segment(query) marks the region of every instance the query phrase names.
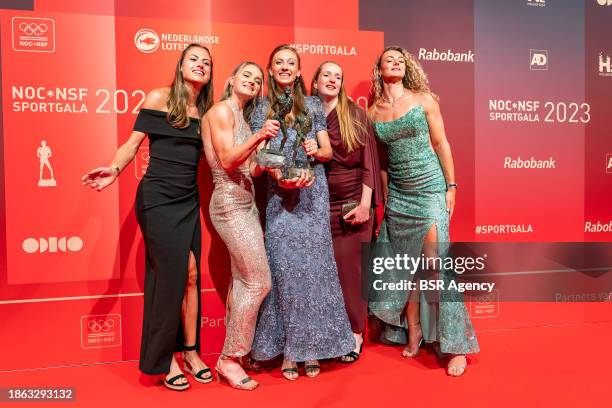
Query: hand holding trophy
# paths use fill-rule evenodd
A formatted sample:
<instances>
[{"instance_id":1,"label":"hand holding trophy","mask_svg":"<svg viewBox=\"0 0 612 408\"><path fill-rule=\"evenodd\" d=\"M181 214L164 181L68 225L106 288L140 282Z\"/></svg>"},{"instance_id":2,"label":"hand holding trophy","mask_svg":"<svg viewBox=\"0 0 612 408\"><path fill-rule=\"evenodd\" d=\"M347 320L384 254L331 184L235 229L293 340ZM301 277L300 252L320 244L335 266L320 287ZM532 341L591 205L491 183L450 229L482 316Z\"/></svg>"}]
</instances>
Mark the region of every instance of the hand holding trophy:
<instances>
[{"instance_id":1,"label":"hand holding trophy","mask_svg":"<svg viewBox=\"0 0 612 408\"><path fill-rule=\"evenodd\" d=\"M290 113L293 107L293 98L291 95L291 88L287 86L284 89L284 93L278 97L276 103L272 108L275 113L273 119L279 122L282 134L282 139L279 149L274 149L270 147L271 138L268 138L263 148L258 153L256 156L256 161L258 165L273 169L281 168L285 163L285 157L283 149L287 139L287 130L285 120L286 115Z\"/></svg>"}]
</instances>

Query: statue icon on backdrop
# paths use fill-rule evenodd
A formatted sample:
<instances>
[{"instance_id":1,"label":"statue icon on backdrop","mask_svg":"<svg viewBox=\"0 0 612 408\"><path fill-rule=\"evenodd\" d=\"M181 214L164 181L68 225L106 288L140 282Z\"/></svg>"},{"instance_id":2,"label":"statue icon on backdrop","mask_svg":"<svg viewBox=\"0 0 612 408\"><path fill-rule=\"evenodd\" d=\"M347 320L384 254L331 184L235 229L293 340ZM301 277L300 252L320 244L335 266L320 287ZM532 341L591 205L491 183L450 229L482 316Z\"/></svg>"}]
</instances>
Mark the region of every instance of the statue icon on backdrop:
<instances>
[{"instance_id":1,"label":"statue icon on backdrop","mask_svg":"<svg viewBox=\"0 0 612 408\"><path fill-rule=\"evenodd\" d=\"M41 144L37 149L37 156L40 161L40 171L38 185L40 187L51 187L56 186L56 180L54 179L53 170L50 164L49 159L52 155L51 149L47 145L45 140L41 140ZM43 178L44 168L47 167L50 178Z\"/></svg>"}]
</instances>

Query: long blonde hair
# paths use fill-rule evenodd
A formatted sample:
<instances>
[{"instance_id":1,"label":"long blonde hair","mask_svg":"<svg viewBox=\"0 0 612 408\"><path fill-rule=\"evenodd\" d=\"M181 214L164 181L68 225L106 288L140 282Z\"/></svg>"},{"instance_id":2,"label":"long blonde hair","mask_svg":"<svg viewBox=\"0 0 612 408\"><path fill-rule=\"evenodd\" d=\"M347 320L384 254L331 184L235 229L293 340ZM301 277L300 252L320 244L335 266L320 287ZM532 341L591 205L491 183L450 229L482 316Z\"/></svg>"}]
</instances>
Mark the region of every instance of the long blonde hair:
<instances>
[{"instance_id":1,"label":"long blonde hair","mask_svg":"<svg viewBox=\"0 0 612 408\"><path fill-rule=\"evenodd\" d=\"M289 50L294 53L298 62L298 69L301 69L301 62L300 57L296 49L287 44L282 44L275 48L270 55L267 67L268 76L267 87L267 97L270 106L266 115L267 119L271 119L274 115L272 108L275 104L277 97L283 93L283 89L275 82L271 69L275 54L283 50ZM287 115L286 122L287 126L292 126L295 118L301 113L306 111L305 95L307 94L305 83L301 75L296 78L296 79L293 85L293 107L291 113Z\"/></svg>"},{"instance_id":2,"label":"long blonde hair","mask_svg":"<svg viewBox=\"0 0 612 408\"><path fill-rule=\"evenodd\" d=\"M174 128L187 128L190 124L190 118L187 112L188 96L188 91L181 70L183 61L189 50L194 47L198 47L207 51L210 57L210 52L208 48L198 43L190 43L183 51L176 65L174 78L170 88L169 98L167 104L168 109L167 120ZM199 116L202 117L213 104L213 65L211 56L210 75L209 82L202 87L196 99L196 105L198 109Z\"/></svg>"},{"instance_id":3,"label":"long blonde hair","mask_svg":"<svg viewBox=\"0 0 612 408\"><path fill-rule=\"evenodd\" d=\"M343 73L338 96L338 102L336 106L336 110L339 122L340 132L342 141L346 148L348 153L350 153L364 146L365 142L360 135L363 135L367 130L361 121L356 118L355 109L360 109L353 101L348 98L344 84L344 73ZM319 65L313 77L311 84L311 95L317 95L318 93L315 84L321 72L323 65L328 64L333 64L337 66L342 70L342 68L336 61L325 61Z\"/></svg>"},{"instance_id":4,"label":"long blonde hair","mask_svg":"<svg viewBox=\"0 0 612 408\"><path fill-rule=\"evenodd\" d=\"M404 88L419 93L429 94L437 100L438 98L431 90L427 76L417 59L405 49L399 46L387 46L377 58L373 68L372 76L371 101L372 105L379 101L383 96L383 80L380 69L383 55L387 52L393 50L401 53L406 63L406 69L402 81Z\"/></svg>"},{"instance_id":5,"label":"long blonde hair","mask_svg":"<svg viewBox=\"0 0 612 408\"><path fill-rule=\"evenodd\" d=\"M221 100L225 100L230 98L233 90L232 88L231 79L233 78L247 66L251 65L256 67L261 73L262 77L262 82L264 75L263 70L257 63L250 61L245 61L238 64L229 77L226 82ZM243 110L243 114L244 118L248 121L251 114L255 106L256 100L255 102L256 97L247 102ZM261 86L263 87L263 83Z\"/></svg>"}]
</instances>

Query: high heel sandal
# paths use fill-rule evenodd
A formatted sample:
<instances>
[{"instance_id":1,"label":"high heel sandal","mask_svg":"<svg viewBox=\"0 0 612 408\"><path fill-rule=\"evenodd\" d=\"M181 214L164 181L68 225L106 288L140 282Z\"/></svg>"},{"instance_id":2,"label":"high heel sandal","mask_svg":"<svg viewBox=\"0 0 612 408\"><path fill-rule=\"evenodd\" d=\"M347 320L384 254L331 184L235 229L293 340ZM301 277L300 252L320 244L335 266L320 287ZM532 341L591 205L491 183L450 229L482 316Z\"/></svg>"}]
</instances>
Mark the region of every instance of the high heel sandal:
<instances>
[{"instance_id":1,"label":"high heel sandal","mask_svg":"<svg viewBox=\"0 0 612 408\"><path fill-rule=\"evenodd\" d=\"M463 357L464 363L460 365L450 366L447 365L447 373L449 376L458 377L462 375L463 375L466 370L467 366L467 359L465 355L454 355L450 358L452 359L458 357ZM449 359L449 363L450 365L450 361Z\"/></svg>"},{"instance_id":2,"label":"high heel sandal","mask_svg":"<svg viewBox=\"0 0 612 408\"><path fill-rule=\"evenodd\" d=\"M196 344L191 346L184 346L182 354L183 366L185 372L192 374L195 380L201 383L209 383L213 381L212 371L208 367L200 370L196 373L192 365L187 361L186 356L186 351L196 351L197 349ZM210 375L203 376L208 373Z\"/></svg>"},{"instance_id":3,"label":"high heel sandal","mask_svg":"<svg viewBox=\"0 0 612 408\"><path fill-rule=\"evenodd\" d=\"M187 380L187 377L182 372L168 379L165 375L164 378L163 383L165 387L174 391L184 391L190 387L190 383L187 381L181 384L176 384L177 380L183 379ZM178 367L178 363L175 362L176 365L180 372L180 367ZM175 357L172 357L173 362Z\"/></svg>"},{"instance_id":4,"label":"high heel sandal","mask_svg":"<svg viewBox=\"0 0 612 408\"><path fill-rule=\"evenodd\" d=\"M175 384L176 381L182 378L186 378L184 374L179 374L169 379L165 378L163 382L166 387L172 390L177 391L183 391L189 388L190 384L188 382L181 384Z\"/></svg>"},{"instance_id":5,"label":"high heel sandal","mask_svg":"<svg viewBox=\"0 0 612 408\"><path fill-rule=\"evenodd\" d=\"M294 381L298 379L299 375L298 368L296 363L292 362L295 366L288 367L281 370L283 377L290 381ZM291 375L289 374L295 374L295 376ZM283 366L285 362L286 361L283 361Z\"/></svg>"},{"instance_id":6,"label":"high heel sandal","mask_svg":"<svg viewBox=\"0 0 612 408\"><path fill-rule=\"evenodd\" d=\"M319 362L316 360L310 360L306 362L305 363L304 370L307 377L314 378L316 377L320 374L320 370L321 368ZM309 361L311 362L309 365Z\"/></svg>"},{"instance_id":7,"label":"high heel sandal","mask_svg":"<svg viewBox=\"0 0 612 408\"><path fill-rule=\"evenodd\" d=\"M361 354L363 347L363 340L360 346L359 351L360 352L355 352L354 350L348 353L340 358L340 362L348 364L356 362L359 358ZM352 360L346 360L343 358L349 358Z\"/></svg>"},{"instance_id":8,"label":"high heel sandal","mask_svg":"<svg viewBox=\"0 0 612 408\"><path fill-rule=\"evenodd\" d=\"M255 381L248 375L240 380L235 382L229 378L227 374L223 372L219 366L219 362L221 359L226 360L231 360L242 366L240 358L221 355L215 367L215 371L217 372L217 380L219 384L223 380L227 381L229 385L233 388L241 390L247 390L251 391L258 387L259 384Z\"/></svg>"},{"instance_id":9,"label":"high heel sandal","mask_svg":"<svg viewBox=\"0 0 612 408\"><path fill-rule=\"evenodd\" d=\"M406 357L407 358L413 358L419 355L420 351L420 347L423 341L422 332L422 328L421 331L421 338L420 338L415 351L410 351L409 349L410 345L408 344L404 349L402 352L402 356ZM420 322L415 323L410 324L408 325L412 327L421 326Z\"/></svg>"}]
</instances>

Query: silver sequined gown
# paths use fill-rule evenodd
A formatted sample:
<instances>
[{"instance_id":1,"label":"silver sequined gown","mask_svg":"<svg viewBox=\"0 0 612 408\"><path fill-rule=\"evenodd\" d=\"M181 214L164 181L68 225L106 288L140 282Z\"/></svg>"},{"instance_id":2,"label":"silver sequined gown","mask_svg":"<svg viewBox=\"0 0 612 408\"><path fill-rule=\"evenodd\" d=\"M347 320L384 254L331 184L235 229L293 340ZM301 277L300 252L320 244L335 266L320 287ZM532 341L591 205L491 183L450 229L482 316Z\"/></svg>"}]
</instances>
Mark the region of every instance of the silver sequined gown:
<instances>
[{"instance_id":1,"label":"silver sequined gown","mask_svg":"<svg viewBox=\"0 0 612 408\"><path fill-rule=\"evenodd\" d=\"M214 187L209 208L209 212L212 223L230 252L232 280L228 300L226 322L226 336L223 351L224 355L238 357L248 354L251 349L259 308L271 285L270 271L264 247L263 235L254 198L254 189L249 170L248 160L230 173L223 169L211 145L206 143L204 147L208 163L212 171ZM234 145L242 145L251 135L250 128L232 101L226 100L234 114L235 123L234 134Z\"/></svg>"},{"instance_id":2,"label":"silver sequined gown","mask_svg":"<svg viewBox=\"0 0 612 408\"><path fill-rule=\"evenodd\" d=\"M251 356L258 360L267 360L283 353L286 360L301 361L338 357L346 354L354 349L355 342L345 308L334 257L330 225L328 188L323 163L316 163L313 168L317 179L311 187L299 189L283 189L269 178L268 183L268 200L266 212L266 247L272 275L272 289L262 305ZM326 130L326 120L320 100L315 97L306 97L306 104L313 121L313 126L306 138L313 139L318 131ZM253 113L250 120L253 130L260 129L264 123L269 104L265 98ZM286 157L290 157L292 146L296 136L296 131L290 127L284 151ZM273 148L279 148L282 135L281 131L271 144ZM296 160L303 162L306 157L301 147Z\"/></svg>"},{"instance_id":3,"label":"silver sequined gown","mask_svg":"<svg viewBox=\"0 0 612 408\"><path fill-rule=\"evenodd\" d=\"M385 210L385 216L377 241L377 251L383 251L376 256L394 257L395 251L417 258L421 255L424 237L431 228L436 227L438 240L436 251L441 258L447 254L449 246L449 216L446 210L446 182L439 160L430 145L429 125L423 107L418 105L396 120L373 123L378 138L388 149L388 198ZM420 306L420 319L423 331L423 337L426 342L438 342L442 353L457 354L477 353L479 348L475 333L461 294L455 290L445 290L440 293L437 299L432 296L427 297L421 291ZM369 312L385 323L381 337L384 342L405 344L407 340L407 326L404 312L409 295L408 291L393 290L379 291L370 289ZM404 269L400 270L386 270L375 278L390 283L413 279ZM456 279L455 272L441 268L438 278L445 281L447 287L450 280Z\"/></svg>"}]
</instances>

